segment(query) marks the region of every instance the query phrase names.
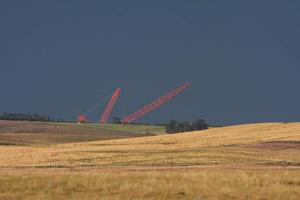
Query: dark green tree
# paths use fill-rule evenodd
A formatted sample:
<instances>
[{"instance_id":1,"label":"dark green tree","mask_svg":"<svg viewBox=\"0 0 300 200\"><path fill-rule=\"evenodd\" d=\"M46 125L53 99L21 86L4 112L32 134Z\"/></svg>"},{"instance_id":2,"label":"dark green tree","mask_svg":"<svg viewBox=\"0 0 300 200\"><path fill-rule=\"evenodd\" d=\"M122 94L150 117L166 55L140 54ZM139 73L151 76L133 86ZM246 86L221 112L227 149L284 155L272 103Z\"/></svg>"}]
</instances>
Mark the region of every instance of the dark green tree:
<instances>
[{"instance_id":1,"label":"dark green tree","mask_svg":"<svg viewBox=\"0 0 300 200\"><path fill-rule=\"evenodd\" d=\"M120 118L119 117L115 117L112 119L112 123L115 124L121 124L122 123Z\"/></svg>"},{"instance_id":2,"label":"dark green tree","mask_svg":"<svg viewBox=\"0 0 300 200\"><path fill-rule=\"evenodd\" d=\"M176 133L177 132L176 128L177 130L177 121L175 120L170 120L166 127L166 132L169 133Z\"/></svg>"},{"instance_id":3,"label":"dark green tree","mask_svg":"<svg viewBox=\"0 0 300 200\"><path fill-rule=\"evenodd\" d=\"M197 119L192 122L179 122L175 120L170 120L166 127L166 131L167 133L171 133L188 132L193 131L206 129L208 128L208 124L202 119Z\"/></svg>"},{"instance_id":4,"label":"dark green tree","mask_svg":"<svg viewBox=\"0 0 300 200\"><path fill-rule=\"evenodd\" d=\"M194 130L199 130L208 129L208 124L202 119L197 119L192 123L193 129Z\"/></svg>"}]
</instances>

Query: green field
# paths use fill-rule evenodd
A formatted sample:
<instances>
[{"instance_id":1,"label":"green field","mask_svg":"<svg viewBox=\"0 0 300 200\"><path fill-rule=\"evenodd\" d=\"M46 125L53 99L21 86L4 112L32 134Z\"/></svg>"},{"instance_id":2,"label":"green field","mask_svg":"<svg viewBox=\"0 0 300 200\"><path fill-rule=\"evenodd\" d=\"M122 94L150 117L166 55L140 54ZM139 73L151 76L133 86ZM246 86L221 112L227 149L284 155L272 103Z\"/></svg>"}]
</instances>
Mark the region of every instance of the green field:
<instances>
[{"instance_id":1,"label":"green field","mask_svg":"<svg viewBox=\"0 0 300 200\"><path fill-rule=\"evenodd\" d=\"M165 128L161 126L132 125L110 124L86 123L87 124L67 123L43 122L15 121L10 121L0 120L0 145L42 145L66 143L94 141L113 139L148 136L159 134L164 134Z\"/></svg>"},{"instance_id":2,"label":"green field","mask_svg":"<svg viewBox=\"0 0 300 200\"><path fill-rule=\"evenodd\" d=\"M114 124L106 123L108 124L89 123L83 123L85 124L80 124L81 127L88 128L98 128L103 130L116 131L132 133L147 134L156 134L154 135L164 134L165 132L165 127L161 126L147 125L142 125L122 124ZM72 126L74 125L72 124L65 124L63 123L59 125Z\"/></svg>"}]
</instances>

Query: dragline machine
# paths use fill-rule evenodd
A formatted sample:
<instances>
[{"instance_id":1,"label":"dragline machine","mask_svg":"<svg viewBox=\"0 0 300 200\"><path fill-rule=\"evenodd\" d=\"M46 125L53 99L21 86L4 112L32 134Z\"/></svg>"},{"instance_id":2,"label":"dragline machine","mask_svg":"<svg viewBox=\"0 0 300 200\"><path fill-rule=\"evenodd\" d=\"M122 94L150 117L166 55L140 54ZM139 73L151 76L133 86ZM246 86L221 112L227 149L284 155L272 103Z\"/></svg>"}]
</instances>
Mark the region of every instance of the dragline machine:
<instances>
[{"instance_id":1,"label":"dragline machine","mask_svg":"<svg viewBox=\"0 0 300 200\"><path fill-rule=\"evenodd\" d=\"M187 89L193 85L189 82L188 82L173 90L169 92L163 96L159 97L154 101L147 105L142 107L142 108L132 114L127 116L122 119L122 123L129 123L134 122L146 114L156 109L174 98L179 94L183 92ZM114 106L116 103L119 97L121 92L121 88L117 88L112 95L105 98L94 106L82 114L78 115L77 117L77 121L78 123L87 122L88 120L86 114L92 111L100 105L110 98L110 99L100 119L100 123L107 123Z\"/></svg>"}]
</instances>

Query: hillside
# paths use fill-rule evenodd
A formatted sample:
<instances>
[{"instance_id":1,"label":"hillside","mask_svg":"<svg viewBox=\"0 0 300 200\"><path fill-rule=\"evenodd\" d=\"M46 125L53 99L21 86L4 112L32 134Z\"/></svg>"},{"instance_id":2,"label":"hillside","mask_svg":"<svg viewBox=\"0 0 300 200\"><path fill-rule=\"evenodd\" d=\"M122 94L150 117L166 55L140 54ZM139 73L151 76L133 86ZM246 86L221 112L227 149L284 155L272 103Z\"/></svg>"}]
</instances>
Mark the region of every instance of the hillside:
<instances>
[{"instance_id":1,"label":"hillside","mask_svg":"<svg viewBox=\"0 0 300 200\"><path fill-rule=\"evenodd\" d=\"M163 135L146 137L122 139L102 141L55 145L42 147L16 147L0 146L0 152L6 152L0 155L0 165L3 167L17 166L30 167L79 167L102 166L178 166L211 165L228 164L232 165L251 164L274 165L281 165L285 163L290 166L300 166L300 123L263 123L261 124L256 124L232 126L223 128L216 128L203 131L170 135Z\"/></svg>"},{"instance_id":2,"label":"hillside","mask_svg":"<svg viewBox=\"0 0 300 200\"><path fill-rule=\"evenodd\" d=\"M147 136L162 133L164 132L164 127L158 126L127 125L107 124L87 123L89 124L64 123L44 122L14 121L0 120L0 145L35 145L56 144L63 143L78 142L113 139Z\"/></svg>"}]
</instances>

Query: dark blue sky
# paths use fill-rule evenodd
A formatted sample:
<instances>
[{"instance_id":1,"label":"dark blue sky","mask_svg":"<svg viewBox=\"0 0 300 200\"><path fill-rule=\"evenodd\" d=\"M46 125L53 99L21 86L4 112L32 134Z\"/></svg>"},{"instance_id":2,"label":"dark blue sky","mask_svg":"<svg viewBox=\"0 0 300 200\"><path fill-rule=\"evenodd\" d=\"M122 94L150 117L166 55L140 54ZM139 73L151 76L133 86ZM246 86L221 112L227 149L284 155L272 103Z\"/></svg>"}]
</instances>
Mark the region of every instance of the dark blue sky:
<instances>
[{"instance_id":1,"label":"dark blue sky","mask_svg":"<svg viewBox=\"0 0 300 200\"><path fill-rule=\"evenodd\" d=\"M121 87L123 92L114 110L112 115L123 117L168 91L188 81L192 81L193 87L166 105L144 117L141 121L163 122L173 118L181 120L190 120L200 116L210 123L223 124L274 121L300 121L300 50L300 2L296 0L285 1L269 0L240 1L202 0L179 1L175 0L165 1L74 1L40 1L36 0L18 1L5 0L0 2L0 112L35 112L68 119L74 119L77 113L82 112L108 95L117 87ZM97 120L104 106L89 115L92 120Z\"/></svg>"}]
</instances>

